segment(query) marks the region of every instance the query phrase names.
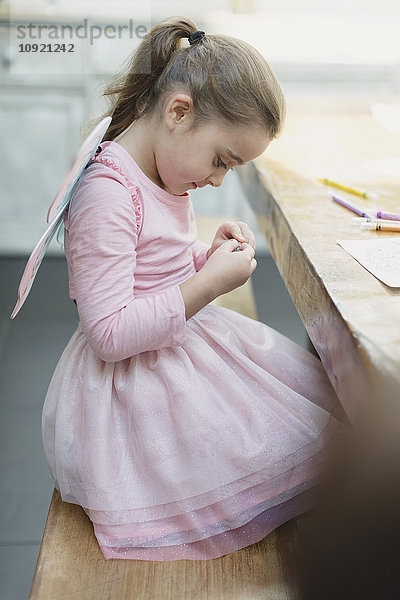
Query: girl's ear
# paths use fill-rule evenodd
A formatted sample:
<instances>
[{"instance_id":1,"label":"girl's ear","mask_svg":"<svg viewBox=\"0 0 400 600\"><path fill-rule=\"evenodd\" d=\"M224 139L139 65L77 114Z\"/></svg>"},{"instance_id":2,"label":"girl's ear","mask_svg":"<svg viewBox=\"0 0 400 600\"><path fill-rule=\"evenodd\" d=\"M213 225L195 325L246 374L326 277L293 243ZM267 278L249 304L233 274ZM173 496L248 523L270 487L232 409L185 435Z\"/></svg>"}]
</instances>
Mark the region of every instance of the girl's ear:
<instances>
[{"instance_id":1,"label":"girl's ear","mask_svg":"<svg viewBox=\"0 0 400 600\"><path fill-rule=\"evenodd\" d=\"M192 98L188 94L180 93L174 95L169 101L165 110L165 121L168 128L173 129L187 123L192 116L193 106Z\"/></svg>"}]
</instances>

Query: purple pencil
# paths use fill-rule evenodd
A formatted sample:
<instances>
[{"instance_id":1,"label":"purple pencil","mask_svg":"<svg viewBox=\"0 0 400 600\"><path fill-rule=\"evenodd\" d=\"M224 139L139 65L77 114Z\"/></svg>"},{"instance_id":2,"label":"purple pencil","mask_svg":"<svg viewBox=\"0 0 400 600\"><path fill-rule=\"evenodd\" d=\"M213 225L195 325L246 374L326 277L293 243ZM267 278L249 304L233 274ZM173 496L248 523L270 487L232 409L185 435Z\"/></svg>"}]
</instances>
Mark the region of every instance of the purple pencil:
<instances>
[{"instance_id":1,"label":"purple pencil","mask_svg":"<svg viewBox=\"0 0 400 600\"><path fill-rule=\"evenodd\" d=\"M332 195L332 200L339 204L358 215L361 217L368 217L371 215L367 214L364 210L358 208L346 201L334 195Z\"/></svg>"},{"instance_id":2,"label":"purple pencil","mask_svg":"<svg viewBox=\"0 0 400 600\"><path fill-rule=\"evenodd\" d=\"M400 221L400 215L395 213L392 213L381 210L378 210L374 212L374 216L379 219L384 219L391 220Z\"/></svg>"}]
</instances>

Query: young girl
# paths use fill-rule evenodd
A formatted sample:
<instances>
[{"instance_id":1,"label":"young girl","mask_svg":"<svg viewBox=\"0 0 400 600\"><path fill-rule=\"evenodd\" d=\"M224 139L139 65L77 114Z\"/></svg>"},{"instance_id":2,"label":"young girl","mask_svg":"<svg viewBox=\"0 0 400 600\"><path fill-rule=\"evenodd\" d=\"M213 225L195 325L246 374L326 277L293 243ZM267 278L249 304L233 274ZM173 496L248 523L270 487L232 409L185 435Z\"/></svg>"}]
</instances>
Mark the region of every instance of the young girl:
<instances>
[{"instance_id":1,"label":"young girl","mask_svg":"<svg viewBox=\"0 0 400 600\"><path fill-rule=\"evenodd\" d=\"M70 297L76 302L80 323L61 356L49 386L43 410L43 440L46 459L63 500L81 505L94 524L94 531L104 557L148 560L213 559L257 542L282 523L312 508L329 449L343 428L333 415L339 403L320 362L310 353L261 322L209 303L216 297L244 284L256 267L254 235L243 221L221 224L210 247L198 239L189 190L208 185L220 187L228 169L258 157L281 130L286 105L280 86L264 58L248 43L226 36L201 33L188 18L169 18L152 29L135 52L127 75L105 92L115 97L111 122L96 155L87 168L64 218Z\"/></svg>"}]
</instances>

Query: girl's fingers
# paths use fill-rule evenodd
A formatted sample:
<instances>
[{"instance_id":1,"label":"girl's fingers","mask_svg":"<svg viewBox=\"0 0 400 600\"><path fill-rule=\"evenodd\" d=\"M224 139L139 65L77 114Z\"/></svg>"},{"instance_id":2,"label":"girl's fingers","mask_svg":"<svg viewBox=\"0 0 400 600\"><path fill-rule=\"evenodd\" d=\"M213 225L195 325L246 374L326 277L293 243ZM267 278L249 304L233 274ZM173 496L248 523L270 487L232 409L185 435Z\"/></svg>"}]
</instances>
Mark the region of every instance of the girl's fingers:
<instances>
[{"instance_id":1,"label":"girl's fingers","mask_svg":"<svg viewBox=\"0 0 400 600\"><path fill-rule=\"evenodd\" d=\"M253 257L254 257L255 253L255 251L253 247L245 242L241 244L241 250L250 250Z\"/></svg>"},{"instance_id":2,"label":"girl's fingers","mask_svg":"<svg viewBox=\"0 0 400 600\"><path fill-rule=\"evenodd\" d=\"M233 234L239 241L243 242L247 240L247 238L245 234L243 234L241 228L240 228L237 226L235 226Z\"/></svg>"},{"instance_id":3,"label":"girl's fingers","mask_svg":"<svg viewBox=\"0 0 400 600\"><path fill-rule=\"evenodd\" d=\"M255 234L252 232L247 224L243 222L239 222L239 224L235 223L235 235L239 241L244 241L250 245L255 249L256 245Z\"/></svg>"},{"instance_id":4,"label":"girl's fingers","mask_svg":"<svg viewBox=\"0 0 400 600\"><path fill-rule=\"evenodd\" d=\"M228 248L232 251L236 250L237 247L242 243L235 238L231 238L225 242L224 243L228 245Z\"/></svg>"},{"instance_id":5,"label":"girl's fingers","mask_svg":"<svg viewBox=\"0 0 400 600\"><path fill-rule=\"evenodd\" d=\"M241 222L237 222L227 221L222 226L224 233L226 233L231 236L231 237L236 238L241 242L246 241L247 238L245 234L242 230L242 225L245 226L245 224Z\"/></svg>"},{"instance_id":6,"label":"girl's fingers","mask_svg":"<svg viewBox=\"0 0 400 600\"><path fill-rule=\"evenodd\" d=\"M227 221L220 226L220 231L222 235L238 240L238 242L247 243L255 250L256 246L256 242L254 234L246 223L241 221L237 222Z\"/></svg>"}]
</instances>

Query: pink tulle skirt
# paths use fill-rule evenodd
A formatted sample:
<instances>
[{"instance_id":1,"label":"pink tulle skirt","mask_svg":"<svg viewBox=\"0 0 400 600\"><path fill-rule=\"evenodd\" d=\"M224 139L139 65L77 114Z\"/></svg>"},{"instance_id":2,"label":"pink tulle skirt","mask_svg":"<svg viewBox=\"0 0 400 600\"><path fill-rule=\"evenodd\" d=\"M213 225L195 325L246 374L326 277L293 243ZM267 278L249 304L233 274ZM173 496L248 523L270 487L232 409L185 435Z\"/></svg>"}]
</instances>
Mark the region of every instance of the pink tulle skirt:
<instances>
[{"instance_id":1,"label":"pink tulle skirt","mask_svg":"<svg viewBox=\"0 0 400 600\"><path fill-rule=\"evenodd\" d=\"M318 489L330 451L346 427L332 415L338 407L337 398L319 360L313 355L266 325L228 309L209 304L187 321L187 341L185 345L144 352L115 363L104 362L93 352L79 323L60 358L48 388L43 409L42 428L44 450L55 485L65 501L81 505L93 523L95 534L104 557L163 561L187 559L192 560L217 558L259 541L278 526L312 508L317 503Z\"/></svg>"}]
</instances>

